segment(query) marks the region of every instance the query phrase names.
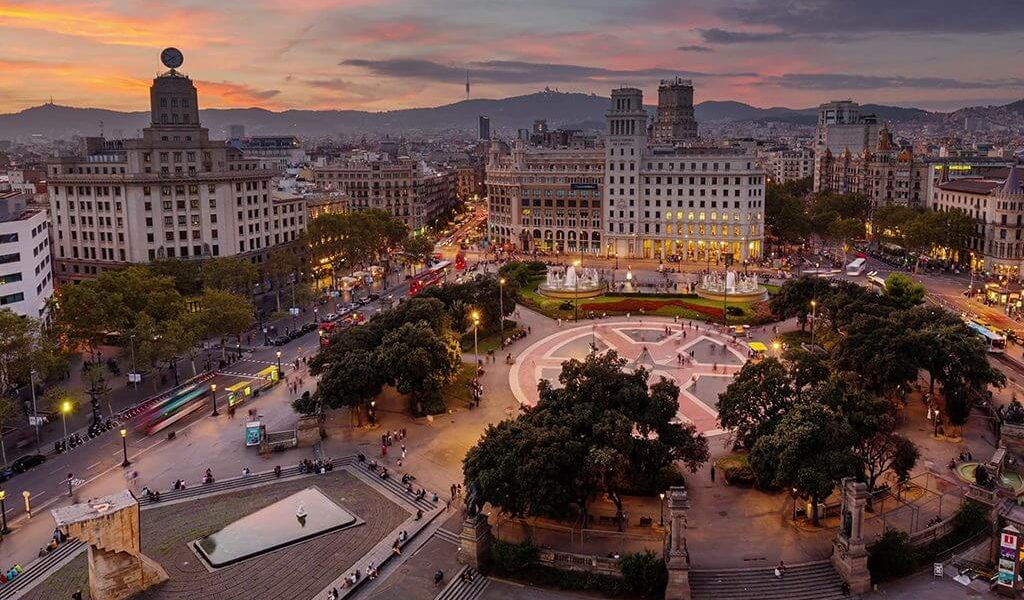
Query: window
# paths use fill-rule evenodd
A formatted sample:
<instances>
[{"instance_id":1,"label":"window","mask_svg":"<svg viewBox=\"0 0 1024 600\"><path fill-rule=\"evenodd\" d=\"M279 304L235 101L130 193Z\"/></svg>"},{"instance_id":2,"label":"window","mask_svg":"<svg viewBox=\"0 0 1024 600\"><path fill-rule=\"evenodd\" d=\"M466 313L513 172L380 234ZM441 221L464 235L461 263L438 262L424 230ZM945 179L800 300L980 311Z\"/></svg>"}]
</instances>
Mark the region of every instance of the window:
<instances>
[{"instance_id":1,"label":"window","mask_svg":"<svg viewBox=\"0 0 1024 600\"><path fill-rule=\"evenodd\" d=\"M0 296L0 306L8 305L25 300L24 299L24 293L18 291L18 293Z\"/></svg>"},{"instance_id":2,"label":"window","mask_svg":"<svg viewBox=\"0 0 1024 600\"><path fill-rule=\"evenodd\" d=\"M4 234L0 234L0 243L13 243L18 241L18 233L14 233Z\"/></svg>"},{"instance_id":3,"label":"window","mask_svg":"<svg viewBox=\"0 0 1024 600\"><path fill-rule=\"evenodd\" d=\"M0 277L0 285L9 283L18 282L22 281L22 275L20 272L16 272L1 276Z\"/></svg>"},{"instance_id":4,"label":"window","mask_svg":"<svg viewBox=\"0 0 1024 600\"><path fill-rule=\"evenodd\" d=\"M0 264L5 264L13 262L16 262L20 260L20 253L9 253L11 254L0 255Z\"/></svg>"}]
</instances>

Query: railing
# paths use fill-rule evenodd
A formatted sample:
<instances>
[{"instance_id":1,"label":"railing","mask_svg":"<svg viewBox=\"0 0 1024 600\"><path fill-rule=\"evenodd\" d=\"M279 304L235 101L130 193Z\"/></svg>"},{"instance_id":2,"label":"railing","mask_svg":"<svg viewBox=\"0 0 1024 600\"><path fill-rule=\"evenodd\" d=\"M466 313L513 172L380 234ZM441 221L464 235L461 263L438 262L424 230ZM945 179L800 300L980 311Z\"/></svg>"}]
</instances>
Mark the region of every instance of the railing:
<instances>
[{"instance_id":1,"label":"railing","mask_svg":"<svg viewBox=\"0 0 1024 600\"><path fill-rule=\"evenodd\" d=\"M588 572L608 575L617 577L622 575L618 561L614 559L592 555L587 555L563 552L559 552L548 548L543 548L538 550L535 563L565 570Z\"/></svg>"}]
</instances>

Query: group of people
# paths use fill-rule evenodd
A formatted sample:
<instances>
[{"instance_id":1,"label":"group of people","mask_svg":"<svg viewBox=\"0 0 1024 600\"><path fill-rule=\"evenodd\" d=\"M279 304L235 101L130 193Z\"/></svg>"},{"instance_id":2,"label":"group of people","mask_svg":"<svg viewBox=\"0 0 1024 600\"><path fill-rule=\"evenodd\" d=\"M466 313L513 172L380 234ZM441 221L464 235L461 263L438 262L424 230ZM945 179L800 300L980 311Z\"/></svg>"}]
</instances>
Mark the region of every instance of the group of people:
<instances>
[{"instance_id":1,"label":"group of people","mask_svg":"<svg viewBox=\"0 0 1024 600\"><path fill-rule=\"evenodd\" d=\"M56 549L62 543L68 538L59 528L55 528L50 541L47 545L40 549L38 556L42 557Z\"/></svg>"},{"instance_id":2,"label":"group of people","mask_svg":"<svg viewBox=\"0 0 1024 600\"><path fill-rule=\"evenodd\" d=\"M482 398L483 390L483 386L478 376L471 380L469 387L471 395L469 406L469 408L479 407Z\"/></svg>"},{"instance_id":3,"label":"group of people","mask_svg":"<svg viewBox=\"0 0 1024 600\"><path fill-rule=\"evenodd\" d=\"M301 460L298 466L301 473L309 473L324 474L333 470L333 460L329 459L319 459L313 460L305 459ZM275 474L279 476L280 473L279 468L275 468Z\"/></svg>"}]
</instances>

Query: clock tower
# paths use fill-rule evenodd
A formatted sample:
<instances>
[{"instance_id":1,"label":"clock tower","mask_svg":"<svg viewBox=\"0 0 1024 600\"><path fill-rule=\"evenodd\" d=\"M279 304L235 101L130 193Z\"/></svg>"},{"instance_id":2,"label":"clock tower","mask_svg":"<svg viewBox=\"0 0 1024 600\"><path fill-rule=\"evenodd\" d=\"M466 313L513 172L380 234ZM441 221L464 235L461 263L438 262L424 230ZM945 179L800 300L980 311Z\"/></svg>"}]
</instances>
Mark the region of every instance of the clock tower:
<instances>
[{"instance_id":1,"label":"clock tower","mask_svg":"<svg viewBox=\"0 0 1024 600\"><path fill-rule=\"evenodd\" d=\"M193 129L200 127L197 93L191 79L176 70L183 62L183 56L176 48L167 48L161 54L161 60L170 70L156 77L151 88L151 127L162 129Z\"/></svg>"}]
</instances>

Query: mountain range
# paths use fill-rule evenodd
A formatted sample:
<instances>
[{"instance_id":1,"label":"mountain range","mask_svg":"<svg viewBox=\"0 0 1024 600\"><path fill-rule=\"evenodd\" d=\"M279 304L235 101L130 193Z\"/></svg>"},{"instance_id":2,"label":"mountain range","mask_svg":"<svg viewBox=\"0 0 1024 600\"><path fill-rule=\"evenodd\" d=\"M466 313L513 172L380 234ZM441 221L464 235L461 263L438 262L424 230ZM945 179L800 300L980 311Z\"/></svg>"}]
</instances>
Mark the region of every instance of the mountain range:
<instances>
[{"instance_id":1,"label":"mountain range","mask_svg":"<svg viewBox=\"0 0 1024 600\"><path fill-rule=\"evenodd\" d=\"M527 128L537 119L547 119L549 127L603 128L609 98L591 94L546 91L501 99L473 99L436 107L374 112L351 110L288 110L277 112L259 108L219 109L203 109L200 116L203 125L209 128L213 138L224 138L229 124L245 125L247 135L292 135L307 137L342 134L350 136L371 133L399 135L415 132L431 134L454 130L475 131L480 114L490 116L492 130ZM35 135L64 140L75 135L92 136L100 134L101 123L107 137L138 137L138 131L149 124L149 111L127 112L46 104L14 113L0 114L0 139L23 139ZM814 125L817 113L817 108L796 109L781 107L761 108L734 101L704 101L695 106L696 117L699 123L758 121ZM862 106L863 112L876 114L880 119L895 123L947 121L965 111L984 116L984 111L995 110L999 114L1013 113L1024 116L1024 99L1001 107L971 107L950 113L932 112L918 108L867 104Z\"/></svg>"}]
</instances>

